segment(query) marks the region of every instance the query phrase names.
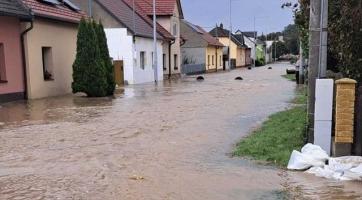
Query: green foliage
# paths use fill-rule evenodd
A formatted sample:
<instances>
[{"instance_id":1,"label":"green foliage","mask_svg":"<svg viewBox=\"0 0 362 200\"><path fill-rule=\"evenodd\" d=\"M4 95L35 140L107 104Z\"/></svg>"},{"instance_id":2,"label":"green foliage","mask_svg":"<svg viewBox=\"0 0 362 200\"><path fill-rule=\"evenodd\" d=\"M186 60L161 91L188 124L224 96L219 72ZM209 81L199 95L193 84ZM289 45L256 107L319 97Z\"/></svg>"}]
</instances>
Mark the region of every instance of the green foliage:
<instances>
[{"instance_id":1,"label":"green foliage","mask_svg":"<svg viewBox=\"0 0 362 200\"><path fill-rule=\"evenodd\" d=\"M362 14L362 0L334 0L329 2L329 20L328 27L329 25L328 52L328 69L342 72L347 77L353 78L362 83ZM310 0L299 0L299 8L293 10L295 14L295 23L298 27L305 56L308 57L308 33L310 9Z\"/></svg>"},{"instance_id":2,"label":"green foliage","mask_svg":"<svg viewBox=\"0 0 362 200\"><path fill-rule=\"evenodd\" d=\"M236 150L232 153L236 156L246 156L254 158L254 159L266 161L274 163L280 166L286 166L290 157L291 152L296 149L300 149L304 144L305 138L306 110L306 105L305 107L306 100L305 90L298 91L298 95L294 101L304 105L298 105L288 110L277 113L269 117L269 119L258 129L238 144Z\"/></svg>"},{"instance_id":3,"label":"green foliage","mask_svg":"<svg viewBox=\"0 0 362 200\"><path fill-rule=\"evenodd\" d=\"M294 55L298 55L299 53L299 35L297 26L293 24L290 24L284 28L283 33L286 49L288 51L285 51Z\"/></svg>"},{"instance_id":4,"label":"green foliage","mask_svg":"<svg viewBox=\"0 0 362 200\"><path fill-rule=\"evenodd\" d=\"M99 42L100 40L97 34L97 26L98 26L95 22L82 19L80 23L78 32L77 41L77 51L76 58L73 64L73 81L72 85L73 93L80 92L84 92L90 97L102 97L107 95L109 86L107 80L107 74L106 63L102 56Z\"/></svg>"},{"instance_id":5,"label":"green foliage","mask_svg":"<svg viewBox=\"0 0 362 200\"><path fill-rule=\"evenodd\" d=\"M276 54L276 58L278 58L283 55L290 53L290 52L287 47L285 43L283 42L277 41L279 42L274 42L272 45L272 57L275 58L275 46L277 49Z\"/></svg>"},{"instance_id":6,"label":"green foliage","mask_svg":"<svg viewBox=\"0 0 362 200\"><path fill-rule=\"evenodd\" d=\"M265 61L264 58L259 58L255 61L255 65L258 66L264 66L265 65Z\"/></svg>"}]
</instances>

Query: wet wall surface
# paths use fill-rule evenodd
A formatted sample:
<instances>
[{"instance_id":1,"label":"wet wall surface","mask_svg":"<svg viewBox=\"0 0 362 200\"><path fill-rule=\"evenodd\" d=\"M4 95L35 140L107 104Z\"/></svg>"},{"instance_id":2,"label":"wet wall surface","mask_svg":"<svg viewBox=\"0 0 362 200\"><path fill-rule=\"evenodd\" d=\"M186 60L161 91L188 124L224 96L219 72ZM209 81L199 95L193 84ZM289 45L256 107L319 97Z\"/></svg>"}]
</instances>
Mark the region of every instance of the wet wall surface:
<instances>
[{"instance_id":1,"label":"wet wall surface","mask_svg":"<svg viewBox=\"0 0 362 200\"><path fill-rule=\"evenodd\" d=\"M226 73L222 72L204 75L205 81L199 82L192 76L176 81L133 86L118 90L114 98L88 98L73 96L56 97L25 102L16 102L0 105L0 199L188 199L216 199L279 199L288 198L289 190L300 197L305 187L302 185L310 180L303 175L291 173L269 166L259 165L245 159L229 157L235 144L263 122L271 114L289 107L289 100L293 98L295 84L280 77L289 65L283 64L274 64L272 70L262 67L251 70L239 69ZM238 76L243 76L243 81L233 80ZM308 190L313 196L316 192Z\"/></svg>"}]
</instances>

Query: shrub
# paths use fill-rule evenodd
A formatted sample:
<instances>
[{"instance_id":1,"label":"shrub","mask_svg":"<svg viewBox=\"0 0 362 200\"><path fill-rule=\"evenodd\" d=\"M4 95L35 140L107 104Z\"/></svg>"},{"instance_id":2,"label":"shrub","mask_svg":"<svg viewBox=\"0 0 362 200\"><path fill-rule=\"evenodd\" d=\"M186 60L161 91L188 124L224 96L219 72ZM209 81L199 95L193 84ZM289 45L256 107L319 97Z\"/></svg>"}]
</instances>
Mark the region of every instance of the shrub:
<instances>
[{"instance_id":1,"label":"shrub","mask_svg":"<svg viewBox=\"0 0 362 200\"><path fill-rule=\"evenodd\" d=\"M100 49L99 47L97 35L95 29L94 23L82 19L80 23L78 32L77 41L77 51L76 58L73 64L73 81L72 85L73 93L80 92L84 92L90 97L102 97L107 95L107 73L104 62L101 57Z\"/></svg>"}]
</instances>

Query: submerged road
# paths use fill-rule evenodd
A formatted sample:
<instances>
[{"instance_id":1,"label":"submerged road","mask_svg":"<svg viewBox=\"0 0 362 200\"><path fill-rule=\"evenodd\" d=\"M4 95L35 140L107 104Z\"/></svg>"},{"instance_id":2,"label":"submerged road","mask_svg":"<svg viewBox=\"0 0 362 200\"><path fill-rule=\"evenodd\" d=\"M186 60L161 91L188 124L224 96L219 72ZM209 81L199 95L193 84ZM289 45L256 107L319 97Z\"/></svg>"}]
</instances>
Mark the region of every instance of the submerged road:
<instances>
[{"instance_id":1,"label":"submerged road","mask_svg":"<svg viewBox=\"0 0 362 200\"><path fill-rule=\"evenodd\" d=\"M205 81L197 82L194 77L187 77L175 82L161 83L157 86L150 84L126 87L113 98L104 98L92 99L70 96L4 104L0 108L0 199L109 199L152 200L175 199L179 200L262 199L284 199L289 184L299 186L297 179L290 179L288 174L274 167L257 165L253 162L238 158L232 158L230 154L237 142L255 128L272 113L285 109L293 97L295 84L281 77L288 65L279 63L271 65L274 69L268 70L266 66L252 70L242 69L205 75ZM305 176L291 175L295 178L306 180ZM233 80L237 76L243 76L243 81Z\"/></svg>"}]
</instances>

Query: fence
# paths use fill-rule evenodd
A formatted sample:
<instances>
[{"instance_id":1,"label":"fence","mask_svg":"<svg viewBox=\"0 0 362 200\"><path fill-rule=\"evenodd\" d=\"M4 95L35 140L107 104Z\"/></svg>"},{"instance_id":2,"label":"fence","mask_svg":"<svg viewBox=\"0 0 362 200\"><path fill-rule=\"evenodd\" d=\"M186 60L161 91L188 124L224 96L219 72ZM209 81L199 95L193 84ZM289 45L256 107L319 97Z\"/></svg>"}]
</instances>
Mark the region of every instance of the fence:
<instances>
[{"instance_id":1,"label":"fence","mask_svg":"<svg viewBox=\"0 0 362 200\"><path fill-rule=\"evenodd\" d=\"M184 74L188 75L201 74L206 72L206 65L204 64L185 64L181 66L181 73Z\"/></svg>"}]
</instances>

